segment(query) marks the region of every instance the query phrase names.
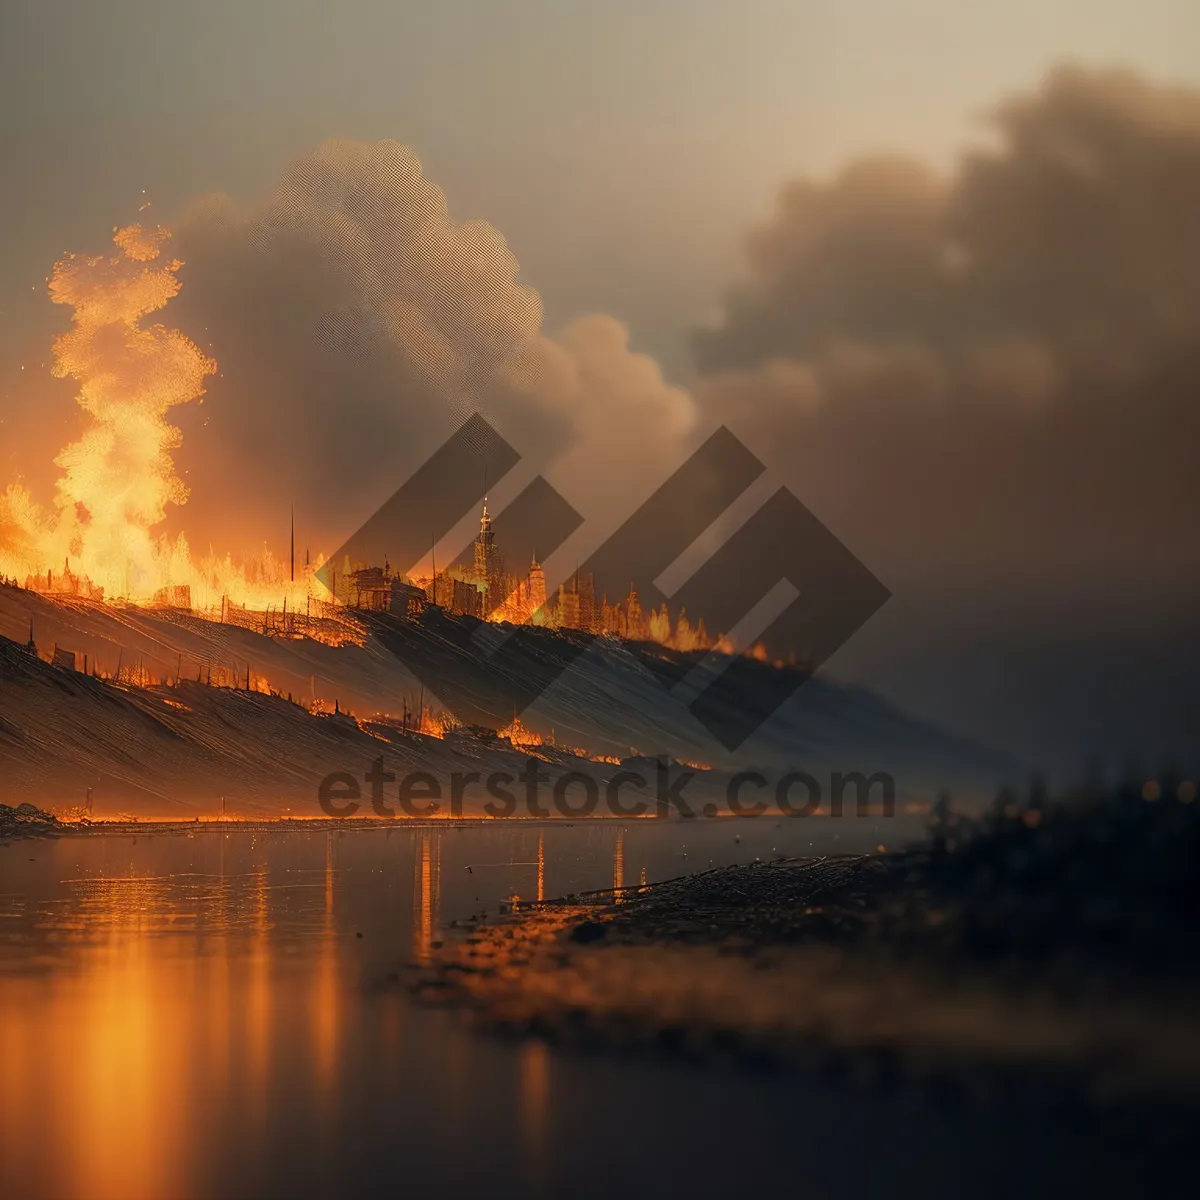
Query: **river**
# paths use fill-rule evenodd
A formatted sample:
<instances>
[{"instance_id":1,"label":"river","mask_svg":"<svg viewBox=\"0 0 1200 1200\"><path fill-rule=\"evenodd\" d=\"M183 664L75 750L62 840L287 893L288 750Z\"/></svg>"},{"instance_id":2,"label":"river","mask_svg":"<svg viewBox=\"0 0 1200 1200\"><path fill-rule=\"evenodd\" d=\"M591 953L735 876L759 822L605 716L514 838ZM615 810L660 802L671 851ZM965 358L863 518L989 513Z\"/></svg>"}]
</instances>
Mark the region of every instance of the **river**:
<instances>
[{"instance_id":1,"label":"river","mask_svg":"<svg viewBox=\"0 0 1200 1200\"><path fill-rule=\"evenodd\" d=\"M916 832L901 819L528 823L303 831L210 825L169 835L140 831L0 846L0 1192L9 1198L115 1200L376 1195L718 1195L771 1185L818 1195L957 1194L968 1176L977 1194L1084 1194L1134 1188L1145 1181L1117 1144L1084 1128L930 1102L929 1097L661 1058L568 1050L475 1032L460 1014L420 1007L395 980L405 964L425 958L458 922L515 894L525 899L658 879L759 856L867 850Z\"/></svg>"}]
</instances>

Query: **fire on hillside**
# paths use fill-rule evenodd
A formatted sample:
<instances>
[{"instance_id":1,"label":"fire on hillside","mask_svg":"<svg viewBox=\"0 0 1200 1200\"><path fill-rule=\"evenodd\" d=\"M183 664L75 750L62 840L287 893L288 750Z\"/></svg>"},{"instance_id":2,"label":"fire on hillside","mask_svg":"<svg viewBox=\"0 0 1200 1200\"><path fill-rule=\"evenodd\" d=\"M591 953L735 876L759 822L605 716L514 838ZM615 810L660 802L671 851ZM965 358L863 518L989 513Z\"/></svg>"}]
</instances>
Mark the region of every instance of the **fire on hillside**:
<instances>
[{"instance_id":1,"label":"fire on hillside","mask_svg":"<svg viewBox=\"0 0 1200 1200\"><path fill-rule=\"evenodd\" d=\"M726 635L711 637L702 620L642 606L632 586L624 598L597 597L591 575L578 573L548 594L544 567L535 558L523 574L507 571L485 499L472 561L413 578L376 564L343 561L322 581L325 558L308 554L297 564L294 524L286 558L266 548L252 560L236 564L230 555L194 553L186 536L159 532L169 505L184 505L189 491L175 471L172 453L181 443L181 433L169 420L172 408L201 399L217 364L180 330L142 322L179 294L181 262L169 255L170 231L133 225L114 231L115 255L67 256L57 263L48 285L52 301L73 308L72 327L54 343L54 375L75 378L87 424L79 438L64 448L54 461L61 470L53 506L42 508L23 485L12 483L0 495L0 582L54 596L180 609L268 632L335 642L362 638L347 610L362 609L412 615L431 605L490 621L541 625L658 644L682 651L737 651ZM764 660L767 651L758 644L749 653Z\"/></svg>"}]
</instances>

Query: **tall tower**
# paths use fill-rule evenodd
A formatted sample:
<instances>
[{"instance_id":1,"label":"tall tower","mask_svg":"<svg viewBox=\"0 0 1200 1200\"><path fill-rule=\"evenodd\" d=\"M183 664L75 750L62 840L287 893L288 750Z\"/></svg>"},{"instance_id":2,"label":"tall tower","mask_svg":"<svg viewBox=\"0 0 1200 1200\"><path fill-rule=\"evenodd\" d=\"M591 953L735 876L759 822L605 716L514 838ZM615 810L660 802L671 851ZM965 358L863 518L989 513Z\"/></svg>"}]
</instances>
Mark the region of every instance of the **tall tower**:
<instances>
[{"instance_id":1,"label":"tall tower","mask_svg":"<svg viewBox=\"0 0 1200 1200\"><path fill-rule=\"evenodd\" d=\"M487 500L485 496L480 522L480 531L475 541L474 552L476 584L487 586L495 572L494 553L494 533L492 529L492 520L487 509Z\"/></svg>"},{"instance_id":2,"label":"tall tower","mask_svg":"<svg viewBox=\"0 0 1200 1200\"><path fill-rule=\"evenodd\" d=\"M534 554L529 573L529 588L530 610L531 615L544 607L546 603L546 585L544 569Z\"/></svg>"}]
</instances>

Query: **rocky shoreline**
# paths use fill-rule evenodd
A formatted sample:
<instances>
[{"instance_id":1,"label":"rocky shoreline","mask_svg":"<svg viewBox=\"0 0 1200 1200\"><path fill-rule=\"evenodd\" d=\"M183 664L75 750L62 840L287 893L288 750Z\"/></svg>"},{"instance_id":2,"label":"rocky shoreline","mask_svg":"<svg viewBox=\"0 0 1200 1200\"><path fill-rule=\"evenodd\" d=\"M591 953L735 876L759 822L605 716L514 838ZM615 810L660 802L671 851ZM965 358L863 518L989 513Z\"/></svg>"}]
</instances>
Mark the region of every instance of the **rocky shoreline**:
<instances>
[{"instance_id":1,"label":"rocky shoreline","mask_svg":"<svg viewBox=\"0 0 1200 1200\"><path fill-rule=\"evenodd\" d=\"M57 817L52 814L41 811L31 804L23 803L15 807L0 803L0 844L20 838L55 838L61 836L64 831L64 827Z\"/></svg>"}]
</instances>

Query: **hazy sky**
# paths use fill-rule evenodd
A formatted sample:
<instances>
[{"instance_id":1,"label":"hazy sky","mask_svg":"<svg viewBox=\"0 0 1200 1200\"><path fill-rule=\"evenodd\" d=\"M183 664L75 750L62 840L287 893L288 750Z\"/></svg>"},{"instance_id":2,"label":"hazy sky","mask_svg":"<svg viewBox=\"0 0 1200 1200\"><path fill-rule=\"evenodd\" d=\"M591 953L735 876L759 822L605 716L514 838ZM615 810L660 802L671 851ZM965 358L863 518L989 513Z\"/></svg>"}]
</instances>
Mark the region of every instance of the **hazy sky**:
<instances>
[{"instance_id":1,"label":"hazy sky","mask_svg":"<svg viewBox=\"0 0 1200 1200\"><path fill-rule=\"evenodd\" d=\"M312 478L313 444L340 482L367 487L360 464L375 455L383 499L429 397L403 372L430 365L412 351L430 320L475 364L498 336L524 344L528 283L540 293L546 317L530 392L515 387L502 357L476 380L539 420L546 411L617 430L625 450L669 444L690 398L667 384L690 384L703 418L729 421L799 474L796 490L884 574L897 597L843 658L854 674L940 720L978 709L981 688L1022 718L1004 739L1034 747L1046 715L1080 716L1079 744L1109 743L1136 718L1165 745L1195 726L1196 580L1192 532L1200 260L1193 216L1200 187L1200 13L1195 0L876 0L642 0L635 2L315 0L6 0L0 8L0 486L22 476L45 496L55 454L80 429L72 382L50 378L50 341L68 318L46 295L46 277L63 252L107 253L113 226L150 218L184 229L184 294L168 313L223 364L204 407L182 415L181 474L198 462L186 524L213 538L223 516L249 528L248 462L268 443L275 459L258 483L276 523ZM444 188L453 222L482 217L507 238L520 278L496 236L436 219L425 228L437 253L411 258L403 221L430 198L425 180ZM227 193L228 229L174 220L198 195ZM957 149L998 131L1009 138L997 161L959 167ZM1121 644L1140 684L1089 679L1112 664L1096 650ZM1084 72L1043 83L1060 62L1134 68L1141 80ZM312 337L350 313L353 336L340 359ZM916 167L835 171L883 150L914 156ZM967 242L966 291L947 284L952 264L938 256ZM334 263L319 238L351 226L361 238ZM700 323L717 329L698 380L691 339ZM366 219L321 190L329 176L348 184ZM1075 653L1063 630L1084 631L1072 671L1053 669L1050 651ZM413 147L425 170L379 173L405 156L382 138ZM318 230L317 242L258 239L264 215L268 231ZM1019 94L1019 111L986 128L980 118ZM1082 681L1073 699L1054 699L1050 681ZM290 189L262 199L294 160ZM1104 691L1120 700L1107 715L1090 699ZM942 393L970 401L941 416ZM741 279L749 291L729 306L722 298ZM761 228L752 261L743 252L753 226ZM985 628L980 597L1002 615ZM312 153L330 137L356 145ZM1129 459L1155 468L1144 484ZM803 424L823 404L834 418Z\"/></svg>"},{"instance_id":2,"label":"hazy sky","mask_svg":"<svg viewBox=\"0 0 1200 1200\"><path fill-rule=\"evenodd\" d=\"M41 284L62 250L99 250L113 224L131 219L145 193L163 219L195 193L217 190L248 200L274 179L284 162L328 137L395 138L416 148L430 177L447 190L453 216L487 218L510 239L527 278L544 294L550 326L581 311L604 310L631 322L635 345L657 354L675 375L688 369L683 332L711 309L737 266L737 247L748 221L768 212L778 183L801 171L827 169L857 152L889 146L944 162L969 130L972 115L1004 93L1032 85L1057 58L1129 64L1166 80L1194 78L1200 58L1200 15L1193 0L1015 0L996 6L952 0L637 0L440 0L421 4L397 0L188 0L6 0L0 15L0 214L5 232L0 285L0 406L15 356L32 361L42 348L23 334L54 321Z\"/></svg>"}]
</instances>

